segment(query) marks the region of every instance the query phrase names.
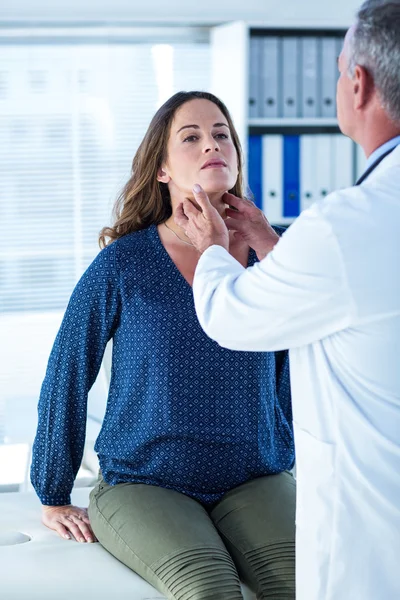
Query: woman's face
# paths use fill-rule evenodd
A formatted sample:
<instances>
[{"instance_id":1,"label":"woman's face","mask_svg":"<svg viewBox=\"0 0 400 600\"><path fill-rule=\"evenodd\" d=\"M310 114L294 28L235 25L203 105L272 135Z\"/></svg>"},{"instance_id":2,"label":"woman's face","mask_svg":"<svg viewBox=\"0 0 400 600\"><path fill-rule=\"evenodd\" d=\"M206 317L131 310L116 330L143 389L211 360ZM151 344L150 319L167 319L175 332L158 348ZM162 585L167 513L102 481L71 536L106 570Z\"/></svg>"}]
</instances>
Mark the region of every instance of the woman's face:
<instances>
[{"instance_id":1,"label":"woman's face","mask_svg":"<svg viewBox=\"0 0 400 600\"><path fill-rule=\"evenodd\" d=\"M238 174L238 156L231 135L227 120L219 109L213 102L203 99L194 99L187 102L176 111L171 127L167 148L167 160L158 174L158 180L168 184L170 194L172 199L184 196L192 196L192 189L194 184L199 183L209 195L220 194L230 189L235 185Z\"/></svg>"}]
</instances>

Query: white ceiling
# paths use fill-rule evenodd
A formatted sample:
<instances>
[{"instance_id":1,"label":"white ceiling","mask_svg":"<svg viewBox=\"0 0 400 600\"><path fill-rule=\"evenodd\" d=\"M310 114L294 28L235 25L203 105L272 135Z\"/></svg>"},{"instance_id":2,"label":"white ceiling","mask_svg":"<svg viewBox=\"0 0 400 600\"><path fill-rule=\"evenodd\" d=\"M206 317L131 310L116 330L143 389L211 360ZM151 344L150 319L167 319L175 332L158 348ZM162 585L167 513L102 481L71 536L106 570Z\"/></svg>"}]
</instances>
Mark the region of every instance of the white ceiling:
<instances>
[{"instance_id":1,"label":"white ceiling","mask_svg":"<svg viewBox=\"0 0 400 600\"><path fill-rule=\"evenodd\" d=\"M360 0L283 0L205 0L199 1L181 0L13 0L1 0L0 5L0 24L25 23L91 23L108 24L121 22L133 24L140 22L191 23L206 24L240 20L268 25L309 25L339 27L345 27L351 24L356 10L360 4Z\"/></svg>"}]
</instances>

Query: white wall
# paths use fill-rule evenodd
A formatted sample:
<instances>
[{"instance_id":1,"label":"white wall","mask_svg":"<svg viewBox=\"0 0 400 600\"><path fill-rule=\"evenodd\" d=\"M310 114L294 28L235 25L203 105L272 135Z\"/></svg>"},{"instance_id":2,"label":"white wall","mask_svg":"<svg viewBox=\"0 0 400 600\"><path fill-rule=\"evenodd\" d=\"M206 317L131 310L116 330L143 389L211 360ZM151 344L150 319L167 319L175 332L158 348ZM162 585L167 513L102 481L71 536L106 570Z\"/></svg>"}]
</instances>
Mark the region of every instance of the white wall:
<instances>
[{"instance_id":1,"label":"white wall","mask_svg":"<svg viewBox=\"0 0 400 600\"><path fill-rule=\"evenodd\" d=\"M235 20L244 20L256 23L262 22L266 25L308 25L339 27L345 27L351 24L356 10L360 4L360 0L276 0L204 0L200 2L191 0L120 0L44 0L15 0L0 3L0 23L25 22L93 22L102 23L129 22L133 23L142 22L211 23L218 23Z\"/></svg>"}]
</instances>

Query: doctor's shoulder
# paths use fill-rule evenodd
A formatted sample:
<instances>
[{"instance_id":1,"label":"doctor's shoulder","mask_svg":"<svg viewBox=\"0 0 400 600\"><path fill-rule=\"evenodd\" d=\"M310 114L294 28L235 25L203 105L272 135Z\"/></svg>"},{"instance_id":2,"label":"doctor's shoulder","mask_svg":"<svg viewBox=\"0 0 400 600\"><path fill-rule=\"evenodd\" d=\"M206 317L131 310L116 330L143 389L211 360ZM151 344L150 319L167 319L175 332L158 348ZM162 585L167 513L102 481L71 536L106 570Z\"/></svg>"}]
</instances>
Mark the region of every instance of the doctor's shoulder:
<instances>
[{"instance_id":1,"label":"doctor's shoulder","mask_svg":"<svg viewBox=\"0 0 400 600\"><path fill-rule=\"evenodd\" d=\"M370 210L372 199L371 190L365 186L352 186L347 188L343 188L332 192L324 198L312 205L310 209L327 221L332 224L345 221L355 223L362 215Z\"/></svg>"}]
</instances>

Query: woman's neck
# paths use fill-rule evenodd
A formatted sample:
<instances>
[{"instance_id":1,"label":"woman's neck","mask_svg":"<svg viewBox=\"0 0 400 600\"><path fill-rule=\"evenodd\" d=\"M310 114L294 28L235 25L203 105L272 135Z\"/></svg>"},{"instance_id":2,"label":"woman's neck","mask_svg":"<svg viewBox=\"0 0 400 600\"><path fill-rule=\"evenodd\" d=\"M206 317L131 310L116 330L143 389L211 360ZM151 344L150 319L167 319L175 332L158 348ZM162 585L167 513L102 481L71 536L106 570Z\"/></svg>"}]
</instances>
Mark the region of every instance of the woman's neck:
<instances>
[{"instance_id":1,"label":"woman's neck","mask_svg":"<svg viewBox=\"0 0 400 600\"><path fill-rule=\"evenodd\" d=\"M184 199L190 200L194 205L198 207L193 195L182 195L182 198L171 198L172 214L166 221L167 228L173 231L178 234L180 238L186 242L190 241L185 234L182 228L176 224L174 219L177 208L182 203ZM208 197L212 206L214 206L224 220L226 217L226 204L222 200L223 193L219 192L215 194L208 194Z\"/></svg>"}]
</instances>

